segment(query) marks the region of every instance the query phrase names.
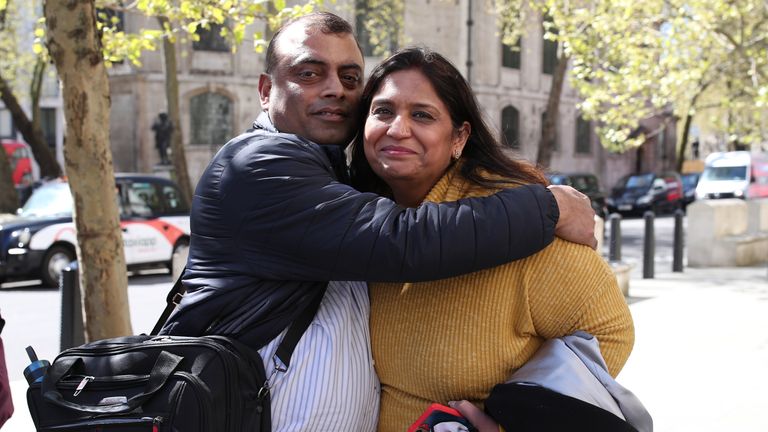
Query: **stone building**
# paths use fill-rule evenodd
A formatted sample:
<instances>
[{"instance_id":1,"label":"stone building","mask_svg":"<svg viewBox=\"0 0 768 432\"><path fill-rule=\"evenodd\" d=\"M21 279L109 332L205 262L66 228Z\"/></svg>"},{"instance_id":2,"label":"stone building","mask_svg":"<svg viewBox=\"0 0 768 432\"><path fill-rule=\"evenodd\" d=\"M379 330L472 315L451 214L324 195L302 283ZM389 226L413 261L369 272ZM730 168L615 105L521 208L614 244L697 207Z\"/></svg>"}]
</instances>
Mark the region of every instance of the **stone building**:
<instances>
[{"instance_id":1,"label":"stone building","mask_svg":"<svg viewBox=\"0 0 768 432\"><path fill-rule=\"evenodd\" d=\"M501 45L494 14L488 12L486 2L474 0L405 0L402 40L391 40L390 46L424 45L444 54L463 72L473 87L489 121L505 139L509 151L535 161L556 55L556 44L543 39L541 18L531 17L522 36L519 52ZM235 54L215 29L202 35L200 42L182 41L177 42L177 60L182 134L191 178L194 184L217 149L230 138L247 129L261 110L258 95L258 77L263 68L264 55L253 52L252 38L247 37ZM552 171L569 172L586 171L598 174L606 190L624 174L640 171L659 171L673 168L675 157L675 124L669 119L647 119L640 128L650 137L641 148L621 154L610 154L598 143L592 124L580 118L577 106L579 98L566 79L561 102L556 146L551 165ZM166 111L164 67L162 49L142 54L142 66L138 67L127 63L116 65L109 71L112 98L111 143L116 171L158 172L167 169L158 166L159 160L151 127L158 114ZM367 0L340 0L331 7L335 12L359 26L366 9ZM136 15L121 16L125 30L129 32L148 27L157 27L156 20ZM61 108L50 104L52 119L51 134L61 157ZM369 72L379 59L365 40L365 32L358 29L366 56L366 68Z\"/></svg>"}]
</instances>

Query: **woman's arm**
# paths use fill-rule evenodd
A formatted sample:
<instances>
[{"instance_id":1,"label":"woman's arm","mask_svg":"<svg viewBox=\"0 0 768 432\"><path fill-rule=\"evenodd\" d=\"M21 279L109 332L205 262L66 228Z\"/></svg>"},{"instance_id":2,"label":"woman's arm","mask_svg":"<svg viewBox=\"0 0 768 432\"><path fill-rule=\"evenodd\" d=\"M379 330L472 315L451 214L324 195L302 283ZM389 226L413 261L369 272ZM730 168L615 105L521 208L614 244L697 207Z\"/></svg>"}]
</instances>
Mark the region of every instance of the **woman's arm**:
<instances>
[{"instance_id":1,"label":"woman's arm","mask_svg":"<svg viewBox=\"0 0 768 432\"><path fill-rule=\"evenodd\" d=\"M634 343L634 327L629 309L612 271L605 261L594 251L586 247L555 239L554 243L540 253L528 259L530 264L526 265L531 316L538 335L547 339L564 336L581 329L597 337L601 351L611 375L615 377L620 371L629 357Z\"/></svg>"}]
</instances>

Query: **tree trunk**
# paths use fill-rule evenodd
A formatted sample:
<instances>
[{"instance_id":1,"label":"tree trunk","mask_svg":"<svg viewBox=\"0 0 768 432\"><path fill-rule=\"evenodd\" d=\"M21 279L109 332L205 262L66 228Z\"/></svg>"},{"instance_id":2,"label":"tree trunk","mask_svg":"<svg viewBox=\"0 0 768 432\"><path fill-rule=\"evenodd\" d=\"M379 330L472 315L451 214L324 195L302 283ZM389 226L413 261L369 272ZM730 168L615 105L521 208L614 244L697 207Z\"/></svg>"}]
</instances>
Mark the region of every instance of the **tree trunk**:
<instances>
[{"instance_id":1,"label":"tree trunk","mask_svg":"<svg viewBox=\"0 0 768 432\"><path fill-rule=\"evenodd\" d=\"M685 154L687 147L689 136L691 126L693 118L693 114L689 112L686 117L685 122L683 128L681 141L678 150L676 165L676 169L678 172L682 172L682 169L685 158Z\"/></svg>"},{"instance_id":2,"label":"tree trunk","mask_svg":"<svg viewBox=\"0 0 768 432\"><path fill-rule=\"evenodd\" d=\"M567 71L568 58L561 50L556 68L552 77L551 86L547 103L546 114L542 128L542 136L537 155L537 164L545 169L550 167L552 154L554 150L557 133L557 125L559 121L559 109L566 71Z\"/></svg>"},{"instance_id":3,"label":"tree trunk","mask_svg":"<svg viewBox=\"0 0 768 432\"><path fill-rule=\"evenodd\" d=\"M163 46L165 64L166 90L167 105L169 118L173 126L173 131L171 135L171 142L172 160L174 169L175 179L187 203L191 204L192 200L192 192L191 183L187 168L187 163L183 141L180 118L179 99L179 90L177 72L175 44L165 36ZM168 21L166 17L157 17L161 27L165 28Z\"/></svg>"},{"instance_id":4,"label":"tree trunk","mask_svg":"<svg viewBox=\"0 0 768 432\"><path fill-rule=\"evenodd\" d=\"M12 90L2 76L0 76L0 95L6 107L10 112L15 125L29 145L34 157L40 168L40 173L41 177L59 177L62 173L61 168L46 143L39 127L35 127L26 114L19 103Z\"/></svg>"},{"instance_id":5,"label":"tree trunk","mask_svg":"<svg viewBox=\"0 0 768 432\"><path fill-rule=\"evenodd\" d=\"M3 149L0 149L0 213L15 213L19 205L18 193L15 188L12 177L12 170L7 155Z\"/></svg>"},{"instance_id":6,"label":"tree trunk","mask_svg":"<svg viewBox=\"0 0 768 432\"><path fill-rule=\"evenodd\" d=\"M128 335L132 333L128 306L126 264L115 196L116 192L112 159L109 143L110 107L109 85L103 60L101 41L98 36L94 0L47 0L44 5L47 30L47 46L63 85L63 98L67 128L65 140L65 161L74 203L74 220L77 232L79 265L85 324L86 341Z\"/></svg>"},{"instance_id":7,"label":"tree trunk","mask_svg":"<svg viewBox=\"0 0 768 432\"><path fill-rule=\"evenodd\" d=\"M693 117L692 111L695 107L700 95L709 87L710 83L701 83L698 92L692 97L682 132L682 136L679 145L676 166L678 172L682 172L682 168L685 158L685 152L687 148Z\"/></svg>"},{"instance_id":8,"label":"tree trunk","mask_svg":"<svg viewBox=\"0 0 768 432\"><path fill-rule=\"evenodd\" d=\"M39 57L37 57L33 72L32 80L30 84L31 109L32 121L32 126L36 133L38 133L44 138L40 124L41 120L40 109L40 100L45 69L46 69L46 62Z\"/></svg>"}]
</instances>

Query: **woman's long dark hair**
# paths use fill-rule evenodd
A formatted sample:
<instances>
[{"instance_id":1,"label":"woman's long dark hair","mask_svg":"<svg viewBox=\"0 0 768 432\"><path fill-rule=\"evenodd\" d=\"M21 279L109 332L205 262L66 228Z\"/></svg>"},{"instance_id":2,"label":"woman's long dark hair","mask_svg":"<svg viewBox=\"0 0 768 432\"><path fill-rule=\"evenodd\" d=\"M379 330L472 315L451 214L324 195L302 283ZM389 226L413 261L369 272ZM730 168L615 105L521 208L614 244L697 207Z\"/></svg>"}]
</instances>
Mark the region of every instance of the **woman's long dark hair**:
<instances>
[{"instance_id":1,"label":"woman's long dark hair","mask_svg":"<svg viewBox=\"0 0 768 432\"><path fill-rule=\"evenodd\" d=\"M360 190L389 195L389 187L373 171L365 156L363 141L364 125L369 112L373 97L380 87L385 77L395 72L414 69L419 70L430 81L438 96L448 109L455 129L466 121L471 125L471 133L461 155L462 164L461 174L472 183L486 188L496 188L504 184L547 184L546 179L541 171L527 161L512 159L502 152L500 144L484 120L477 101L469 85L456 68L441 55L426 48L413 47L404 49L394 54L375 67L364 89L360 104L358 134L352 145L351 173L354 186ZM489 178L485 173L502 179Z\"/></svg>"}]
</instances>

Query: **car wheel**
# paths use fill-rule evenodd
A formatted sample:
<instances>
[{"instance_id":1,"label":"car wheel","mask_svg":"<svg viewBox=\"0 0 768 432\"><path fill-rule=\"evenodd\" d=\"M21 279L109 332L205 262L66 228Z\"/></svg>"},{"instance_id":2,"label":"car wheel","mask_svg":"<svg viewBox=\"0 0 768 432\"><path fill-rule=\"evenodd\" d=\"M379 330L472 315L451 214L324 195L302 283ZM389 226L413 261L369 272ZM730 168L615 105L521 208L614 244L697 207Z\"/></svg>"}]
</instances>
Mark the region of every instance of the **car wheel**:
<instances>
[{"instance_id":1,"label":"car wheel","mask_svg":"<svg viewBox=\"0 0 768 432\"><path fill-rule=\"evenodd\" d=\"M69 266L71 262L75 260L75 253L68 247L60 245L55 245L47 251L42 262L40 272L40 276L44 285L50 287L54 287L59 285L60 276L63 270Z\"/></svg>"},{"instance_id":2,"label":"car wheel","mask_svg":"<svg viewBox=\"0 0 768 432\"><path fill-rule=\"evenodd\" d=\"M186 265L189 252L189 244L185 241L181 241L174 247L174 251L172 255L171 260L168 265L171 272L171 275L174 280L178 278L178 277L184 269Z\"/></svg>"}]
</instances>

